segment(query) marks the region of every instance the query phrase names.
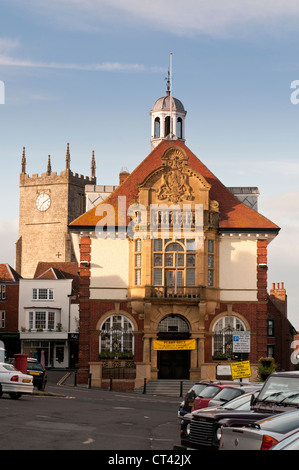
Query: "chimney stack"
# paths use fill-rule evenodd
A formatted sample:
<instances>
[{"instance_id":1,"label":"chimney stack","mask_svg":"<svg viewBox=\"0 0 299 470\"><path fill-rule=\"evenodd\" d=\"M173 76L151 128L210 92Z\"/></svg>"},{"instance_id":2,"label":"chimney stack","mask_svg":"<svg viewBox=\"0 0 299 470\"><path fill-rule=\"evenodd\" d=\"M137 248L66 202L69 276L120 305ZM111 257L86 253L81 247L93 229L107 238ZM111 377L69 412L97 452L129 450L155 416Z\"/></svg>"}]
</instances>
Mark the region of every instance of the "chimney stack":
<instances>
[{"instance_id":1,"label":"chimney stack","mask_svg":"<svg viewBox=\"0 0 299 470\"><path fill-rule=\"evenodd\" d=\"M284 287L284 283L282 282L280 283L272 283L272 288L270 291L270 297L273 302L280 311L286 316L287 316L287 296L286 291Z\"/></svg>"},{"instance_id":2,"label":"chimney stack","mask_svg":"<svg viewBox=\"0 0 299 470\"><path fill-rule=\"evenodd\" d=\"M119 185L121 185L127 178L130 174L126 168L123 168L119 174Z\"/></svg>"}]
</instances>

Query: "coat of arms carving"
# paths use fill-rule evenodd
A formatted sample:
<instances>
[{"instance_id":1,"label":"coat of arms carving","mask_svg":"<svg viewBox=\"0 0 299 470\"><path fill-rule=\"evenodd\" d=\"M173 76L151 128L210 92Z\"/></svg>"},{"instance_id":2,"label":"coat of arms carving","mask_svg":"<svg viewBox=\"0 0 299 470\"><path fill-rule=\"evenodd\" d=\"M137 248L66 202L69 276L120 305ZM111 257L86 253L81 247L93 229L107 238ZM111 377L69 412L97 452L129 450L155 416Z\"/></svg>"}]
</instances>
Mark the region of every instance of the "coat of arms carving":
<instances>
[{"instance_id":1,"label":"coat of arms carving","mask_svg":"<svg viewBox=\"0 0 299 470\"><path fill-rule=\"evenodd\" d=\"M187 157L180 149L176 148L165 152L162 158L163 164L165 169L162 175L162 182L157 192L158 199L163 200L168 200L174 203L177 203L184 200L193 200L193 191L189 183L189 177L185 169Z\"/></svg>"}]
</instances>

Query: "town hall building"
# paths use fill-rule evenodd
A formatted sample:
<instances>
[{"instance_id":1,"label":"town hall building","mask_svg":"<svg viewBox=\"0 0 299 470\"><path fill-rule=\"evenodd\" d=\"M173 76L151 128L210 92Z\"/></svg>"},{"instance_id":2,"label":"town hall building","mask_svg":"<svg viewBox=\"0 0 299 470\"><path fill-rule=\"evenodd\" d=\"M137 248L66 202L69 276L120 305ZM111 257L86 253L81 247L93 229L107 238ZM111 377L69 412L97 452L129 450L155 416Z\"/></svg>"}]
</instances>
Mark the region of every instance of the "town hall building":
<instances>
[{"instance_id":1,"label":"town hall building","mask_svg":"<svg viewBox=\"0 0 299 470\"><path fill-rule=\"evenodd\" d=\"M218 365L226 365L232 360L248 359L253 366L260 357L273 356L283 369L290 366L290 345L295 331L287 318L285 289L281 284L273 286L270 295L267 291L268 245L274 242L281 228L257 211L257 188L227 188L186 145L186 112L181 101L173 97L169 86L166 95L158 99L151 110L151 152L131 173L125 172L121 175L120 184L71 222L69 226L73 249L80 271L79 381L86 383L91 374L94 386L106 386L112 369L123 369L124 375L119 378L119 386L128 389L141 386L144 380L163 379L216 379ZM247 347L242 352L234 351L233 336L237 332L244 333L247 339ZM276 294L280 296L281 303L276 302ZM95 185L93 201L97 201ZM93 186L86 187L92 194Z\"/></svg>"}]
</instances>

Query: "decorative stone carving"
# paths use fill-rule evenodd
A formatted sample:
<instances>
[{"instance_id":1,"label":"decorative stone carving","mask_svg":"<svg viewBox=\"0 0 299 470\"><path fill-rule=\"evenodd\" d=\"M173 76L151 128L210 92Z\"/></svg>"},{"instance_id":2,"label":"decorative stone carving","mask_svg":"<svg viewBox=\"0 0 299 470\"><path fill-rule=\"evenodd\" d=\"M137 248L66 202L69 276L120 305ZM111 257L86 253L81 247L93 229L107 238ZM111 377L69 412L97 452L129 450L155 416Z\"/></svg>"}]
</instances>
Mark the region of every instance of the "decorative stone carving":
<instances>
[{"instance_id":1,"label":"decorative stone carving","mask_svg":"<svg viewBox=\"0 0 299 470\"><path fill-rule=\"evenodd\" d=\"M193 191L189 183L189 176L187 173L185 168L187 159L186 155L178 148L171 148L162 155L162 163L165 168L162 178L161 184L157 191L157 197L161 200L169 200L170 202L177 203L184 200L193 200Z\"/></svg>"}]
</instances>

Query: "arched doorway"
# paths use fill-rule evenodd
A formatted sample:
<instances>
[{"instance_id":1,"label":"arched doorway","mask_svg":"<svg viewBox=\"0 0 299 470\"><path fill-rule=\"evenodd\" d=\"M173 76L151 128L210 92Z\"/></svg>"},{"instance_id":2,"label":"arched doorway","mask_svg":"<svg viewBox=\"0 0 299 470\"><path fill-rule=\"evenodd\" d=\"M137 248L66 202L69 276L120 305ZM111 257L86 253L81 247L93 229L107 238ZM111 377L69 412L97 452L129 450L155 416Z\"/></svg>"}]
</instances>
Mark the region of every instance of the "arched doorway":
<instances>
[{"instance_id":1,"label":"arched doorway","mask_svg":"<svg viewBox=\"0 0 299 470\"><path fill-rule=\"evenodd\" d=\"M190 357L190 350L179 349L174 346L174 349L158 350L157 358L158 374L158 379L189 379ZM169 315L160 321L158 325L158 340L163 340L166 342L174 342L178 346L182 341L190 338L190 327L187 321L179 315Z\"/></svg>"}]
</instances>

